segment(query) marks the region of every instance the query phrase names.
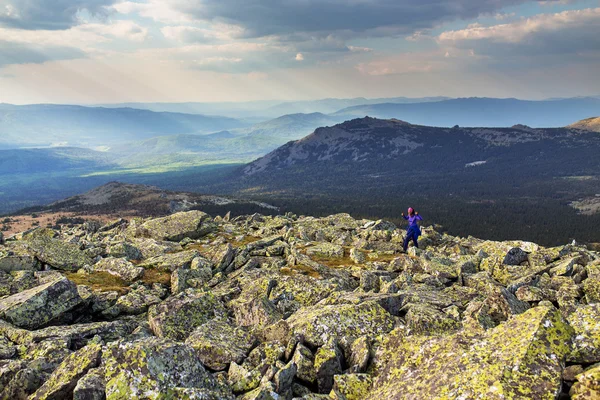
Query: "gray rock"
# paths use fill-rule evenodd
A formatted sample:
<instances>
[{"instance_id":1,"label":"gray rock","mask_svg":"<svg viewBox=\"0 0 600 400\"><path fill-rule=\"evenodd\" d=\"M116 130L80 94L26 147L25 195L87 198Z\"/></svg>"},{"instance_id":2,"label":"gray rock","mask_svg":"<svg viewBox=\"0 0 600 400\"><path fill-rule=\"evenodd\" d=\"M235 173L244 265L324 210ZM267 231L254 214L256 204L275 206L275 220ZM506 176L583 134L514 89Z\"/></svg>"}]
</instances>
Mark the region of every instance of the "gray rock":
<instances>
[{"instance_id":1,"label":"gray rock","mask_svg":"<svg viewBox=\"0 0 600 400\"><path fill-rule=\"evenodd\" d=\"M86 265L92 265L93 261L78 245L61 241L57 239L52 238L42 235L38 235L27 240L27 246L40 261L51 266L56 269L67 271L76 271Z\"/></svg>"},{"instance_id":2,"label":"gray rock","mask_svg":"<svg viewBox=\"0 0 600 400\"><path fill-rule=\"evenodd\" d=\"M93 267L93 271L99 271L106 272L119 277L127 282L132 282L141 278L144 274L144 268L135 266L135 265L123 258L118 258L108 257L110 258L105 258L96 263Z\"/></svg>"},{"instance_id":3,"label":"gray rock","mask_svg":"<svg viewBox=\"0 0 600 400\"><path fill-rule=\"evenodd\" d=\"M315 366L317 381L319 392L325 394L330 392L333 387L333 379L335 375L342 373L343 357L342 352L334 342L330 342L318 349L315 355Z\"/></svg>"},{"instance_id":4,"label":"gray rock","mask_svg":"<svg viewBox=\"0 0 600 400\"><path fill-rule=\"evenodd\" d=\"M100 357L102 350L102 346L96 343L92 343L69 356L58 367L40 388L31 396L30 400L59 400L72 397L75 388L78 382L89 370L98 366L100 362Z\"/></svg>"},{"instance_id":5,"label":"gray rock","mask_svg":"<svg viewBox=\"0 0 600 400\"><path fill-rule=\"evenodd\" d=\"M200 211L191 211L187 212L180 212L166 217L154 219L141 224L138 228L136 234L137 237L145 237L157 240L164 240L178 242L185 238L198 239L213 231L215 227L209 215Z\"/></svg>"},{"instance_id":6,"label":"gray rock","mask_svg":"<svg viewBox=\"0 0 600 400\"><path fill-rule=\"evenodd\" d=\"M172 297L157 305L152 306L148 314L148 321L153 332L160 337L180 341L184 341L194 330L212 319L225 313L223 306L215 295L209 292L201 292L190 289Z\"/></svg>"},{"instance_id":7,"label":"gray rock","mask_svg":"<svg viewBox=\"0 0 600 400\"><path fill-rule=\"evenodd\" d=\"M0 300L0 317L11 323L24 328L31 329L35 329L46 324L82 303L82 300L78 293L77 286L66 278L62 278L8 297Z\"/></svg>"},{"instance_id":8,"label":"gray rock","mask_svg":"<svg viewBox=\"0 0 600 400\"><path fill-rule=\"evenodd\" d=\"M105 388L104 372L102 368L95 368L92 369L78 381L73 391L73 400L102 400L106 399Z\"/></svg>"},{"instance_id":9,"label":"gray rock","mask_svg":"<svg viewBox=\"0 0 600 400\"><path fill-rule=\"evenodd\" d=\"M203 364L214 370L224 370L233 362L240 364L246 357L253 346L256 340L252 335L239 328L231 325L226 321L219 319L214 319L198 327L187 339L185 343L194 348Z\"/></svg>"},{"instance_id":10,"label":"gray rock","mask_svg":"<svg viewBox=\"0 0 600 400\"><path fill-rule=\"evenodd\" d=\"M207 372L195 353L194 348L165 339L155 338L147 338L132 342L115 342L109 344L103 354L106 383L106 394L108 399L129 399L134 398L155 399L178 398L220 399L233 399L233 395L222 388L211 374Z\"/></svg>"},{"instance_id":11,"label":"gray rock","mask_svg":"<svg viewBox=\"0 0 600 400\"><path fill-rule=\"evenodd\" d=\"M516 247L509 250L505 256L503 262L506 265L517 266L524 262L528 260L528 253L518 247Z\"/></svg>"}]
</instances>

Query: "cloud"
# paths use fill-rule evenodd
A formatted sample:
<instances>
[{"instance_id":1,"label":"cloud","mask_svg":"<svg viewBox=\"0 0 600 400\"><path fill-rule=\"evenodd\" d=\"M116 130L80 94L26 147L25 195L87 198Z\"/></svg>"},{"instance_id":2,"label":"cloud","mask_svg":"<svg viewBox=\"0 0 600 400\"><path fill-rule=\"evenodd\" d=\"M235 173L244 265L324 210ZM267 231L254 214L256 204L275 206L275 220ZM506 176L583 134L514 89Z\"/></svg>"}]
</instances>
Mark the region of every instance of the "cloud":
<instances>
[{"instance_id":1,"label":"cloud","mask_svg":"<svg viewBox=\"0 0 600 400\"><path fill-rule=\"evenodd\" d=\"M407 0L312 0L292 1L268 0L169 0L169 9L178 16L184 15L191 20L210 21L219 21L244 27L246 35L250 37L261 37L273 35L286 35L302 32L327 35L334 32L349 35L359 33L380 36L408 34L418 30L430 29L446 21L474 18L484 13L492 14L507 6L524 3L528 0L456 0L451 2L443 0L425 0L418 2ZM154 6L158 7L159 1L153 0ZM166 1L160 5L165 6Z\"/></svg>"},{"instance_id":2,"label":"cloud","mask_svg":"<svg viewBox=\"0 0 600 400\"><path fill-rule=\"evenodd\" d=\"M202 28L194 26L166 26L160 29L161 31L166 38L183 43L209 43L221 40L221 41L232 40L243 36L243 29L237 26L224 24L215 24L207 28Z\"/></svg>"},{"instance_id":3,"label":"cloud","mask_svg":"<svg viewBox=\"0 0 600 400\"><path fill-rule=\"evenodd\" d=\"M298 61L304 61L304 55L301 53L297 53L295 57L295 60Z\"/></svg>"},{"instance_id":4,"label":"cloud","mask_svg":"<svg viewBox=\"0 0 600 400\"><path fill-rule=\"evenodd\" d=\"M19 43L0 41L0 67L15 64L37 64L55 60L66 60L82 58L86 56L84 52L76 48L59 46L53 46Z\"/></svg>"},{"instance_id":5,"label":"cloud","mask_svg":"<svg viewBox=\"0 0 600 400\"><path fill-rule=\"evenodd\" d=\"M557 55L575 55L590 52L597 53L600 49L600 8L593 9L573 10L552 14L542 14L509 23L490 26L473 26L460 30L443 32L437 39L438 43L443 46L474 50L478 54L501 57L524 56L531 58L542 55L548 56Z\"/></svg>"},{"instance_id":6,"label":"cloud","mask_svg":"<svg viewBox=\"0 0 600 400\"><path fill-rule=\"evenodd\" d=\"M0 25L17 28L26 29L35 29L58 30L65 29L80 24L83 20L82 16L102 17L107 15L107 7L116 2L116 0L0 0Z\"/></svg>"}]
</instances>

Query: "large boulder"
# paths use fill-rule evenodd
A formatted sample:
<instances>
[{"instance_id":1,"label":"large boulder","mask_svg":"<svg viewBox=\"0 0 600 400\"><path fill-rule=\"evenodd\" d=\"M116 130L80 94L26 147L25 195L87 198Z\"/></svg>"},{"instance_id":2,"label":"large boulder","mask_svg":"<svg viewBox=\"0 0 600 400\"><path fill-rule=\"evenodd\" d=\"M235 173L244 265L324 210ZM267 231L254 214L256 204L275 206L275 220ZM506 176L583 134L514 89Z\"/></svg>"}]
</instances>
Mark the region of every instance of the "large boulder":
<instances>
[{"instance_id":1,"label":"large boulder","mask_svg":"<svg viewBox=\"0 0 600 400\"><path fill-rule=\"evenodd\" d=\"M62 241L45 235L36 235L26 240L28 249L42 262L51 266L56 269L67 271L76 271L84 266L93 264L93 259L80 249L79 245Z\"/></svg>"},{"instance_id":2,"label":"large boulder","mask_svg":"<svg viewBox=\"0 0 600 400\"><path fill-rule=\"evenodd\" d=\"M585 305L581 305L576 308L575 312L571 313L567 318L569 323L575 332L573 339L573 348L568 358L569 362L580 363L593 363L600 362L600 303Z\"/></svg>"},{"instance_id":3,"label":"large boulder","mask_svg":"<svg viewBox=\"0 0 600 400\"><path fill-rule=\"evenodd\" d=\"M164 240L178 242L185 238L198 239L213 231L215 227L210 216L200 211L189 211L187 212L181 212L162 218L153 219L142 224L137 229L135 236L151 238L157 240Z\"/></svg>"},{"instance_id":4,"label":"large boulder","mask_svg":"<svg viewBox=\"0 0 600 400\"><path fill-rule=\"evenodd\" d=\"M10 251L5 252L0 252L0 271L8 272L25 270L34 271L39 270L39 264L35 257L31 255L27 254L16 254Z\"/></svg>"},{"instance_id":5,"label":"large boulder","mask_svg":"<svg viewBox=\"0 0 600 400\"><path fill-rule=\"evenodd\" d=\"M135 266L135 265L123 258L108 257L101 260L92 267L96 271L108 272L112 275L118 276L127 282L132 282L142 277L144 273L144 268Z\"/></svg>"},{"instance_id":6,"label":"large boulder","mask_svg":"<svg viewBox=\"0 0 600 400\"><path fill-rule=\"evenodd\" d=\"M460 398L469 399L555 399L560 391L563 361L569 351L569 342L572 332L570 327L562 318L560 312L552 307L540 306L529 310L490 330L477 334L466 332L441 337L407 336L402 329L397 329L387 336L377 356L375 367L378 377L374 385L375 390L366 399Z\"/></svg>"},{"instance_id":7,"label":"large boulder","mask_svg":"<svg viewBox=\"0 0 600 400\"><path fill-rule=\"evenodd\" d=\"M318 347L322 346L330 340L337 340L342 346L349 347L354 340L362 336L369 336L373 337L390 332L394 328L395 320L385 309L375 302L366 302L356 305L351 304L339 305L319 305L302 308L291 316L287 321L295 335L303 337L306 343L311 346Z\"/></svg>"},{"instance_id":8,"label":"large boulder","mask_svg":"<svg viewBox=\"0 0 600 400\"><path fill-rule=\"evenodd\" d=\"M232 394L223 389L212 375L206 371L192 347L165 339L151 337L132 342L115 342L109 344L103 354L106 384L106 400L121 399L233 399Z\"/></svg>"},{"instance_id":9,"label":"large boulder","mask_svg":"<svg viewBox=\"0 0 600 400\"><path fill-rule=\"evenodd\" d=\"M46 324L77 306L83 301L78 292L76 285L66 278L61 278L19 293L13 295L0 300L0 318L1 318L17 326L28 329L35 329Z\"/></svg>"},{"instance_id":10,"label":"large boulder","mask_svg":"<svg viewBox=\"0 0 600 400\"><path fill-rule=\"evenodd\" d=\"M146 268L153 268L162 271L173 272L179 268L189 269L191 267L193 260L201 255L196 251L191 250L189 251L185 251L161 255L147 259L143 263L139 264L139 267Z\"/></svg>"},{"instance_id":11,"label":"large boulder","mask_svg":"<svg viewBox=\"0 0 600 400\"><path fill-rule=\"evenodd\" d=\"M67 357L54 371L46 381L30 398L30 400L59 400L72 397L73 393L79 379L83 377L89 370L98 366L100 362L100 358L102 350L102 346L97 343L92 343Z\"/></svg>"},{"instance_id":12,"label":"large boulder","mask_svg":"<svg viewBox=\"0 0 600 400\"><path fill-rule=\"evenodd\" d=\"M224 320L218 319L214 319L199 327L187 338L186 343L194 348L203 364L214 370L224 370L233 362L240 364L246 357L253 346L256 340L252 335L241 329L233 326Z\"/></svg>"},{"instance_id":13,"label":"large boulder","mask_svg":"<svg viewBox=\"0 0 600 400\"><path fill-rule=\"evenodd\" d=\"M160 337L179 341L183 341L198 327L218 316L225 315L224 307L217 297L210 292L203 292L190 289L170 298L159 304L151 307L148 316L148 321L153 332Z\"/></svg>"}]
</instances>

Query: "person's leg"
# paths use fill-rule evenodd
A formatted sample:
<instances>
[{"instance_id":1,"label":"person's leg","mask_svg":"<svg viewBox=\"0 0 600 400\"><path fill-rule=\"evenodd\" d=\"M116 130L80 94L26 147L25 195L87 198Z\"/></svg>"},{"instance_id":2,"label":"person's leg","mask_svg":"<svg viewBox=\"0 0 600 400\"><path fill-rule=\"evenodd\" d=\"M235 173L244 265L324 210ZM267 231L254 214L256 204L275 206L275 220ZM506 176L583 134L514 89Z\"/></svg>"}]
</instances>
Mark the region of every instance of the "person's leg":
<instances>
[{"instance_id":1,"label":"person's leg","mask_svg":"<svg viewBox=\"0 0 600 400\"><path fill-rule=\"evenodd\" d=\"M417 234L414 234L413 237L413 242L415 247L418 248L419 248L418 242L418 238Z\"/></svg>"},{"instance_id":2,"label":"person's leg","mask_svg":"<svg viewBox=\"0 0 600 400\"><path fill-rule=\"evenodd\" d=\"M403 243L403 248L405 253L406 252L408 248L408 246L411 236L409 233L407 233Z\"/></svg>"}]
</instances>

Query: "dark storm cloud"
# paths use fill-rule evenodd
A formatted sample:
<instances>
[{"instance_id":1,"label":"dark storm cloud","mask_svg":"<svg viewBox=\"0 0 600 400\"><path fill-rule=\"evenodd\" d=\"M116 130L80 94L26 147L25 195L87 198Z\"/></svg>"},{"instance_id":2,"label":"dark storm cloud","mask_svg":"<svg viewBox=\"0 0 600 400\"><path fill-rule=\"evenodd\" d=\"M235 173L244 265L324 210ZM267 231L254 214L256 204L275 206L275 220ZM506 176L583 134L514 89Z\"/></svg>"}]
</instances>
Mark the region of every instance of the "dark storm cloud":
<instances>
[{"instance_id":1,"label":"dark storm cloud","mask_svg":"<svg viewBox=\"0 0 600 400\"><path fill-rule=\"evenodd\" d=\"M105 7L113 4L118 0L0 0L0 25L2 26L25 29L44 29L53 30L66 29L77 24L78 22L76 17L79 12L86 11L93 15L98 16L105 15L106 11Z\"/></svg>"},{"instance_id":2,"label":"dark storm cloud","mask_svg":"<svg viewBox=\"0 0 600 400\"><path fill-rule=\"evenodd\" d=\"M25 44L0 41L0 67L15 64L38 64L54 60L58 60L75 59L85 57L85 53L77 49L68 47Z\"/></svg>"},{"instance_id":3,"label":"dark storm cloud","mask_svg":"<svg viewBox=\"0 0 600 400\"><path fill-rule=\"evenodd\" d=\"M527 0L458 0L454 1L430 0L415 1L411 0L172 0L172 7L197 19L224 21L243 26L248 37L257 37L271 35L286 35L301 32L359 32L371 31L375 35L405 34L417 30L430 28L442 22L450 20L474 18L483 13L494 12L506 6L527 2Z\"/></svg>"}]
</instances>

